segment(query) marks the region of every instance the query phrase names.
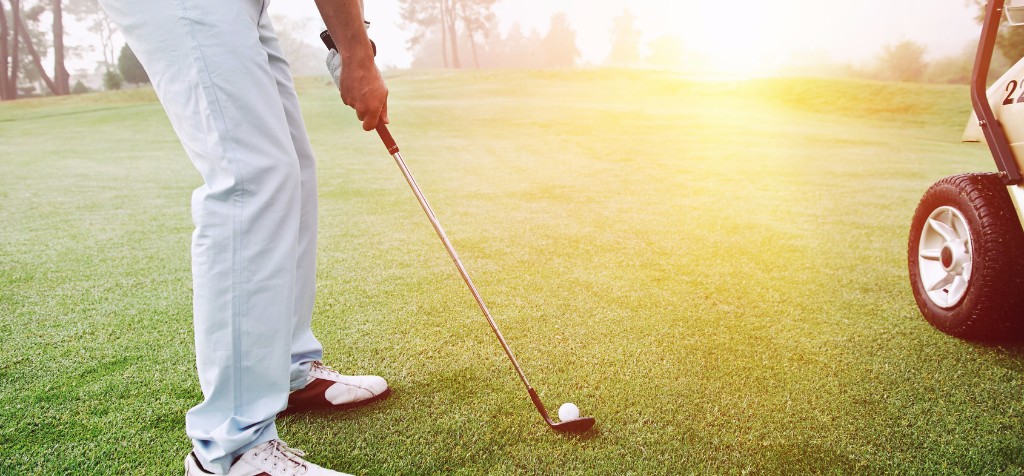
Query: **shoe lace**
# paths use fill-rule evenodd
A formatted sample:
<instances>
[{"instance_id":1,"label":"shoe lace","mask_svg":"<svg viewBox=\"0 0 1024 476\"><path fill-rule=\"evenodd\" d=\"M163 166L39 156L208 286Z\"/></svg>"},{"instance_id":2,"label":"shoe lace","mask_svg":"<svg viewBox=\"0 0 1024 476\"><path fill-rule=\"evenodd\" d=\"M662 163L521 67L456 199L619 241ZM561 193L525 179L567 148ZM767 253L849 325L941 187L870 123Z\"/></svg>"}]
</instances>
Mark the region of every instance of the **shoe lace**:
<instances>
[{"instance_id":1,"label":"shoe lace","mask_svg":"<svg viewBox=\"0 0 1024 476\"><path fill-rule=\"evenodd\" d=\"M321 361L312 361L310 369L325 373L334 375L340 379L343 375L339 372L327 365L322 363Z\"/></svg>"},{"instance_id":2,"label":"shoe lace","mask_svg":"<svg viewBox=\"0 0 1024 476\"><path fill-rule=\"evenodd\" d=\"M297 475L306 474L308 469L307 462L301 458L306 455L304 451L290 447L282 441L278 440L272 440L257 454L262 456L263 461L267 461L274 460L274 466L281 462L289 473Z\"/></svg>"}]
</instances>

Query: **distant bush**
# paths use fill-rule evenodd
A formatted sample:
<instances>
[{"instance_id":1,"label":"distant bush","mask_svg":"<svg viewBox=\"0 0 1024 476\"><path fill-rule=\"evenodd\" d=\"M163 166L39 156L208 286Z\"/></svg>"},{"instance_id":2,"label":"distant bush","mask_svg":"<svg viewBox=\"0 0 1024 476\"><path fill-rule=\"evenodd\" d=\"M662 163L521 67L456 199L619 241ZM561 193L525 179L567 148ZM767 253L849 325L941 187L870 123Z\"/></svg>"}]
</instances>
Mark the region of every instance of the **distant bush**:
<instances>
[{"instance_id":1,"label":"distant bush","mask_svg":"<svg viewBox=\"0 0 1024 476\"><path fill-rule=\"evenodd\" d=\"M118 60L118 69L123 79L129 83L136 84L151 83L147 73L134 53L126 43L122 48Z\"/></svg>"},{"instance_id":2,"label":"distant bush","mask_svg":"<svg viewBox=\"0 0 1024 476\"><path fill-rule=\"evenodd\" d=\"M105 72L103 77L104 89L109 91L114 90L120 90L123 86L123 80L120 74L115 71L112 70Z\"/></svg>"},{"instance_id":3,"label":"distant bush","mask_svg":"<svg viewBox=\"0 0 1024 476\"><path fill-rule=\"evenodd\" d=\"M87 93L91 91L81 80L77 80L73 86L71 90L71 94L82 94Z\"/></svg>"},{"instance_id":4,"label":"distant bush","mask_svg":"<svg viewBox=\"0 0 1024 476\"><path fill-rule=\"evenodd\" d=\"M924 59L927 47L910 40L904 40L898 43L885 46L881 55L878 60L878 73L882 79L903 82L918 82L922 80L928 69L928 64Z\"/></svg>"}]
</instances>

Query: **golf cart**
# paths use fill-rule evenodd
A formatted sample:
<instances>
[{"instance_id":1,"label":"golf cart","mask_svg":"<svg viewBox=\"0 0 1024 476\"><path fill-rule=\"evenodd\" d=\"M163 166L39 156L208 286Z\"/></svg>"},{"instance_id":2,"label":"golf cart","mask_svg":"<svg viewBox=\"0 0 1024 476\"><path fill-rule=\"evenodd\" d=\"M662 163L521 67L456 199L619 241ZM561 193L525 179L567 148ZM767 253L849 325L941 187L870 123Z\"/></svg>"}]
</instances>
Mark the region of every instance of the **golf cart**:
<instances>
[{"instance_id":1,"label":"golf cart","mask_svg":"<svg viewBox=\"0 0 1024 476\"><path fill-rule=\"evenodd\" d=\"M964 134L964 142L987 142L996 163L998 173L973 173L947 177L934 184L923 196L913 217L908 246L908 266L913 293L923 316L934 326L944 332L961 338L979 340L1018 340L1024 327L1024 183L1021 168L1024 151L1024 58L1015 65L986 91L987 78L1001 21L1004 13L1010 25L1024 25L1024 0L990 0L986 7L981 37L973 72L971 93L974 112Z\"/></svg>"}]
</instances>

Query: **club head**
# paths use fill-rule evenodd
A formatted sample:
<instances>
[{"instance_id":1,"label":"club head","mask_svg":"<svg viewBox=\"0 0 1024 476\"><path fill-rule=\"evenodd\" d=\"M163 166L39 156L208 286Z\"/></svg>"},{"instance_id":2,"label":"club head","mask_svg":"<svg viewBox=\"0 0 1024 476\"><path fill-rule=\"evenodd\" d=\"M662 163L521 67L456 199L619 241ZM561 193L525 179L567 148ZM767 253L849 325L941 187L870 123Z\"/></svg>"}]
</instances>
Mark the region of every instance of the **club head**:
<instances>
[{"instance_id":1,"label":"club head","mask_svg":"<svg viewBox=\"0 0 1024 476\"><path fill-rule=\"evenodd\" d=\"M570 433L581 433L590 429L597 421L592 417L580 417L555 423L549 421L549 424L552 429L556 431Z\"/></svg>"},{"instance_id":2,"label":"club head","mask_svg":"<svg viewBox=\"0 0 1024 476\"><path fill-rule=\"evenodd\" d=\"M532 401L546 423L554 430L559 432L574 433L581 433L590 429L597 421L592 417L583 417L566 420L556 423L552 421L549 415L535 390L527 384L527 389Z\"/></svg>"}]
</instances>

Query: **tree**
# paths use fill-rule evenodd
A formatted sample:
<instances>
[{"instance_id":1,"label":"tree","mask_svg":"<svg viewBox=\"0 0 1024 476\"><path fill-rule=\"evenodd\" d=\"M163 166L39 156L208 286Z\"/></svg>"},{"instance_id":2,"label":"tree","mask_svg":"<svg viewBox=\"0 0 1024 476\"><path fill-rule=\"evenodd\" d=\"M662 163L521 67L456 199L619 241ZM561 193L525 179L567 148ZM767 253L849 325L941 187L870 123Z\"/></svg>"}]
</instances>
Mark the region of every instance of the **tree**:
<instances>
[{"instance_id":1,"label":"tree","mask_svg":"<svg viewBox=\"0 0 1024 476\"><path fill-rule=\"evenodd\" d=\"M64 66L63 19L61 0L41 0L27 6L20 0L9 0L10 8L8 17L8 10L0 0L0 99L17 99L19 84L42 82L51 93L57 95L69 93L69 75ZM47 6L51 15L53 39L51 43L46 29L42 24L42 17L47 11ZM54 72L52 79L43 66L43 61L50 53L52 44Z\"/></svg>"},{"instance_id":2,"label":"tree","mask_svg":"<svg viewBox=\"0 0 1024 476\"><path fill-rule=\"evenodd\" d=\"M458 47L456 21L455 5L458 0L440 0L441 8L442 27L444 35L450 42L452 66L457 69L461 68Z\"/></svg>"},{"instance_id":3,"label":"tree","mask_svg":"<svg viewBox=\"0 0 1024 476\"><path fill-rule=\"evenodd\" d=\"M538 44L532 44L524 33L520 24L516 22L510 27L505 35L492 35L486 45L487 56L484 61L485 67L509 68L528 68L537 66L535 52L543 47Z\"/></svg>"},{"instance_id":4,"label":"tree","mask_svg":"<svg viewBox=\"0 0 1024 476\"><path fill-rule=\"evenodd\" d=\"M930 66L926 75L927 82L954 84L969 84L971 80L977 45L973 41L964 47L959 54L953 55L936 60Z\"/></svg>"},{"instance_id":5,"label":"tree","mask_svg":"<svg viewBox=\"0 0 1024 476\"><path fill-rule=\"evenodd\" d=\"M627 8L623 14L613 20L613 24L611 34L612 44L612 48L608 58L608 63L613 65L624 66L632 66L638 64L640 60L640 45L641 33L636 26L636 18Z\"/></svg>"},{"instance_id":6,"label":"tree","mask_svg":"<svg viewBox=\"0 0 1024 476\"><path fill-rule=\"evenodd\" d=\"M414 69L424 68L431 69L444 68L448 66L444 61L442 52L443 44L436 40L441 31L435 29L429 36L425 37L418 47L412 50L412 59L410 67Z\"/></svg>"},{"instance_id":7,"label":"tree","mask_svg":"<svg viewBox=\"0 0 1024 476\"><path fill-rule=\"evenodd\" d=\"M23 76L32 81L36 81L41 79L52 93L56 95L60 93L52 79L47 74L43 68L42 63L42 59L34 42L42 40L33 37L32 33L37 31L29 27L26 21L26 17L38 22L39 13L43 12L41 8L37 8L19 18L18 30L23 41L24 48L28 54L32 63L26 66L31 66L32 70L25 66Z\"/></svg>"},{"instance_id":8,"label":"tree","mask_svg":"<svg viewBox=\"0 0 1024 476\"><path fill-rule=\"evenodd\" d=\"M55 86L43 68L41 51L45 52L49 50L49 42L44 31L39 28L40 18L46 10L45 3L30 4L26 10L20 0L10 0L10 16L9 21L6 14L2 15L4 28L0 28L0 34L4 39L6 65L2 95L4 99L17 99L19 83L34 83L42 80L52 92L56 93ZM1 2L0 10L3 10Z\"/></svg>"},{"instance_id":9,"label":"tree","mask_svg":"<svg viewBox=\"0 0 1024 476\"><path fill-rule=\"evenodd\" d=\"M480 63L477 48L477 37L483 35L482 40L485 40L488 32L492 30L495 22L495 16L492 10L497 0L460 0L457 4L459 8L459 19L468 38L473 56L475 67L480 68Z\"/></svg>"},{"instance_id":10,"label":"tree","mask_svg":"<svg viewBox=\"0 0 1024 476\"><path fill-rule=\"evenodd\" d=\"M127 43L122 48L118 60L118 70L122 78L129 83L136 84L151 83L147 73Z\"/></svg>"},{"instance_id":11,"label":"tree","mask_svg":"<svg viewBox=\"0 0 1024 476\"><path fill-rule=\"evenodd\" d=\"M101 7L97 0L67 0L65 10L79 21L87 22L87 29L96 36L100 43L103 56L103 63L106 70L113 70L116 65L116 46L114 42L114 37L117 32L117 27Z\"/></svg>"},{"instance_id":12,"label":"tree","mask_svg":"<svg viewBox=\"0 0 1024 476\"><path fill-rule=\"evenodd\" d=\"M576 43L576 34L570 25L567 13L558 13L552 16L549 31L541 41L544 60L543 66L549 68L571 68L575 66L580 53Z\"/></svg>"},{"instance_id":13,"label":"tree","mask_svg":"<svg viewBox=\"0 0 1024 476\"><path fill-rule=\"evenodd\" d=\"M500 44L501 50L501 66L508 68L520 68L529 67L529 63L532 57L523 53L529 50L530 46L520 24L516 22L509 29L503 40L499 37L496 41Z\"/></svg>"},{"instance_id":14,"label":"tree","mask_svg":"<svg viewBox=\"0 0 1024 476\"><path fill-rule=\"evenodd\" d=\"M474 55L475 64L480 64L476 54L476 39L479 34L484 34L491 29L494 18L492 9L497 0L401 0L401 17L406 27L414 29L409 41L410 49L423 49L425 41L429 39L435 41L439 38L442 46L440 50L445 67L461 68L459 39L468 39ZM440 35L436 35L436 30L440 30Z\"/></svg>"},{"instance_id":15,"label":"tree","mask_svg":"<svg viewBox=\"0 0 1024 476\"><path fill-rule=\"evenodd\" d=\"M19 0L10 0L11 10L11 27L13 30L10 43L9 58L9 70L7 88L5 99L16 99L18 94L17 87L19 73L18 72L20 60L19 55L19 44L21 17L20 14L20 4Z\"/></svg>"},{"instance_id":16,"label":"tree","mask_svg":"<svg viewBox=\"0 0 1024 476\"><path fill-rule=\"evenodd\" d=\"M997 37L996 44L997 48L1002 55L1012 63L1015 63L1024 56L1024 28L1020 27L1016 28L1009 28L1005 16L1002 16L999 34ZM979 23L983 22L987 0L972 0L979 8L979 14L977 18Z\"/></svg>"},{"instance_id":17,"label":"tree","mask_svg":"<svg viewBox=\"0 0 1024 476\"><path fill-rule=\"evenodd\" d=\"M69 94L82 94L90 92L90 90L81 80L77 80L71 89Z\"/></svg>"},{"instance_id":18,"label":"tree","mask_svg":"<svg viewBox=\"0 0 1024 476\"><path fill-rule=\"evenodd\" d=\"M123 80L119 73L113 70L107 70L103 76L104 89L109 90L107 91L119 90L123 87Z\"/></svg>"},{"instance_id":19,"label":"tree","mask_svg":"<svg viewBox=\"0 0 1024 476\"><path fill-rule=\"evenodd\" d=\"M878 61L879 73L883 79L905 82L916 82L922 80L929 65L923 60L927 48L910 40L905 40L893 45L886 45Z\"/></svg>"},{"instance_id":20,"label":"tree","mask_svg":"<svg viewBox=\"0 0 1024 476\"><path fill-rule=\"evenodd\" d=\"M54 72L55 94L60 95L70 94L70 89L69 82L70 76L65 65L65 51L63 37L63 15L62 0L51 0L52 25L53 39L54 63Z\"/></svg>"},{"instance_id":21,"label":"tree","mask_svg":"<svg viewBox=\"0 0 1024 476\"><path fill-rule=\"evenodd\" d=\"M438 0L429 2L412 0L402 0L400 16L406 28L412 30L412 34L409 39L409 48L415 50L423 50L425 41L429 38L433 38L433 31L440 28L441 36L441 49L444 67L448 68L447 51L447 39L446 30L442 25L440 10L443 0Z\"/></svg>"},{"instance_id":22,"label":"tree","mask_svg":"<svg viewBox=\"0 0 1024 476\"><path fill-rule=\"evenodd\" d=\"M649 43L649 54L646 59L647 63L653 66L665 68L677 68L682 65L683 49L678 39L672 36L662 36Z\"/></svg>"},{"instance_id":23,"label":"tree","mask_svg":"<svg viewBox=\"0 0 1024 476\"><path fill-rule=\"evenodd\" d=\"M274 14L271 18L277 35L279 44L292 72L293 76L323 76L326 72L323 61L323 44L317 45L318 41L315 36L311 36L305 32L317 31L316 27L311 25L311 20L303 17L294 17ZM310 39L317 42L311 44Z\"/></svg>"},{"instance_id":24,"label":"tree","mask_svg":"<svg viewBox=\"0 0 1024 476\"><path fill-rule=\"evenodd\" d=\"M8 27L7 17L4 4L0 0L0 100L14 99L8 96L10 79L9 72L9 58L10 54L9 45L9 37L10 31Z\"/></svg>"}]
</instances>

